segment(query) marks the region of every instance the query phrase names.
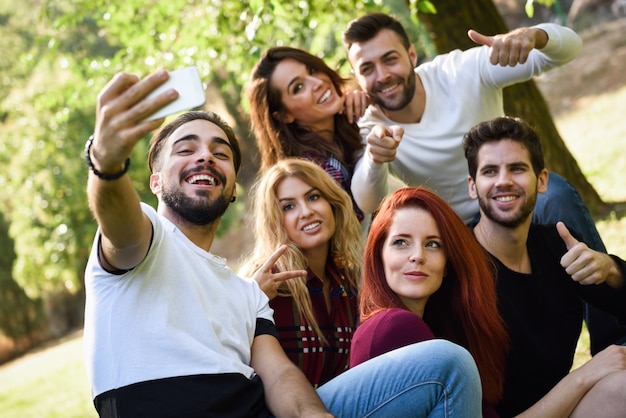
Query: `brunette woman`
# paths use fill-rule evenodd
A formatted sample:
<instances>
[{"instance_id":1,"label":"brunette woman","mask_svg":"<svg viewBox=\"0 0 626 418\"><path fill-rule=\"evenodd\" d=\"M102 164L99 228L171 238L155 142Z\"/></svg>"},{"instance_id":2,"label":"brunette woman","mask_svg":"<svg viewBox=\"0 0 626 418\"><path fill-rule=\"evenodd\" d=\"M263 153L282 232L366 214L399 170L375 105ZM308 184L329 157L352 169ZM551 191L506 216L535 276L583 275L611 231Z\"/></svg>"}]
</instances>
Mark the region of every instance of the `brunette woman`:
<instances>
[{"instance_id":1,"label":"brunette woman","mask_svg":"<svg viewBox=\"0 0 626 418\"><path fill-rule=\"evenodd\" d=\"M268 50L253 69L248 89L252 130L255 136L261 159L261 173L265 172L279 160L289 157L300 157L313 161L324 169L351 196L351 180L355 164L364 148L356 122L367 106L367 98L364 92L351 90L346 94L347 81L321 59L303 50L287 47L276 47ZM363 220L364 214L352 200L353 208L359 220Z\"/></svg>"}]
</instances>

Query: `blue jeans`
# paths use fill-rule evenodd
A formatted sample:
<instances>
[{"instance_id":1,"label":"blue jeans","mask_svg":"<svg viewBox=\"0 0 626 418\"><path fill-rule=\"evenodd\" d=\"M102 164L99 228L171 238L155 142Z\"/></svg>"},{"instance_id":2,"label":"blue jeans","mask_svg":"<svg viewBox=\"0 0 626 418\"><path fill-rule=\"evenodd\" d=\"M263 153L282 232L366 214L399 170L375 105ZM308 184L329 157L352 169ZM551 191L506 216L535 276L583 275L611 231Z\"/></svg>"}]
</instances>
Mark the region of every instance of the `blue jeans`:
<instances>
[{"instance_id":1,"label":"blue jeans","mask_svg":"<svg viewBox=\"0 0 626 418\"><path fill-rule=\"evenodd\" d=\"M550 172L549 177L547 192L538 195L532 222L546 224L552 224L562 220L569 229L576 232L582 240L591 248L598 251L606 252L606 248L596 228L595 223L588 209L584 204L578 192L568 181L558 174ZM590 336L590 349L592 356L612 343L621 344L626 343L626 327L619 324L616 318L609 314L585 303L585 319Z\"/></svg>"},{"instance_id":2,"label":"blue jeans","mask_svg":"<svg viewBox=\"0 0 626 418\"><path fill-rule=\"evenodd\" d=\"M317 389L319 395L329 411L337 417L347 418L358 417L394 417L398 418L421 417L464 417L473 418L480 417L482 413L482 392L480 380L475 363L468 351L461 347L445 340L429 340L404 347L376 357L346 371Z\"/></svg>"},{"instance_id":3,"label":"blue jeans","mask_svg":"<svg viewBox=\"0 0 626 418\"><path fill-rule=\"evenodd\" d=\"M575 188L564 177L550 171L547 192L538 194L533 217L533 222L541 224L554 224L561 220L568 228L578 233L580 238L591 248L597 251L606 252L605 246L596 228L595 223L588 209L583 202L581 197Z\"/></svg>"}]
</instances>

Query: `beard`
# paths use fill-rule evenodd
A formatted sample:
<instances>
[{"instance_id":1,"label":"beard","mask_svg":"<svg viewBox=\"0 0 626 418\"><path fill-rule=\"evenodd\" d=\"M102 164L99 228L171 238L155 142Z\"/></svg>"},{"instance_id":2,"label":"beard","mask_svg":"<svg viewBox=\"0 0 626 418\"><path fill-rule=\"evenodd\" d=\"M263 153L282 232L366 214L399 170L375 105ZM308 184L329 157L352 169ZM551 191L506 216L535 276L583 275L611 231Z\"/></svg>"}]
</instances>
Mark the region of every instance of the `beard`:
<instances>
[{"instance_id":1,"label":"beard","mask_svg":"<svg viewBox=\"0 0 626 418\"><path fill-rule=\"evenodd\" d=\"M496 211L490 204L491 199L479 196L479 205L485 216L492 221L507 228L515 228L523 224L532 214L536 203L537 195L536 193L527 197L521 207L513 211L507 212Z\"/></svg>"},{"instance_id":2,"label":"beard","mask_svg":"<svg viewBox=\"0 0 626 418\"><path fill-rule=\"evenodd\" d=\"M220 194L216 199L212 201L208 199L209 191L198 192L198 196L206 198L200 199L195 199L187 196L180 190L170 190L163 187L161 198L164 204L170 208L183 219L191 224L200 226L210 224L220 219L230 204L230 199L227 199L224 194Z\"/></svg>"},{"instance_id":3,"label":"beard","mask_svg":"<svg viewBox=\"0 0 626 418\"><path fill-rule=\"evenodd\" d=\"M379 93L371 94L372 100L382 109L390 111L397 111L406 107L412 100L415 94L416 86L416 75L412 71L406 79L397 79L380 86L376 90L378 91L382 89L387 85L400 81L403 88L400 97L396 100L391 100L380 97Z\"/></svg>"}]
</instances>

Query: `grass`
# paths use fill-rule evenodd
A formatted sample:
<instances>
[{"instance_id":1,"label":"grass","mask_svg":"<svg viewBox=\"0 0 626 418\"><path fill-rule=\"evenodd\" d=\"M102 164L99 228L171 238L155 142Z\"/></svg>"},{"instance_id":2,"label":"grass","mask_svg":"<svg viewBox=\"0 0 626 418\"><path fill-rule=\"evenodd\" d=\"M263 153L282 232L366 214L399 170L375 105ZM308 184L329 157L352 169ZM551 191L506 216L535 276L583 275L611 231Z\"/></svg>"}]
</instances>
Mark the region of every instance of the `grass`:
<instances>
[{"instance_id":1,"label":"grass","mask_svg":"<svg viewBox=\"0 0 626 418\"><path fill-rule=\"evenodd\" d=\"M22 358L0 367L0 415L4 418L84 418L97 416L89 395L89 388L83 362L82 339L79 335L74 334L62 340L60 344L53 347L38 349Z\"/></svg>"},{"instance_id":2,"label":"grass","mask_svg":"<svg viewBox=\"0 0 626 418\"><path fill-rule=\"evenodd\" d=\"M626 146L626 122L623 118L626 100L626 85L617 91L590 98L583 99L574 110L559 116L555 120L558 129L587 178L605 201L626 202L626 187L624 187L622 175L626 170L626 156L623 152ZM626 258L626 217L619 219L613 214L607 219L596 222L598 230L607 248L608 252ZM581 334L576 353L574 368L578 367L589 359L589 336L586 327Z\"/></svg>"},{"instance_id":3,"label":"grass","mask_svg":"<svg viewBox=\"0 0 626 418\"><path fill-rule=\"evenodd\" d=\"M97 417L91 401L82 356L82 339L75 336L54 348L40 351L0 367L0 409L3 418L60 418ZM626 167L626 156L622 150L626 149L626 122L623 117L626 100L626 87L615 92L596 97L585 103L579 103L578 108L559 116L555 121L562 135L584 172L603 198L608 201L626 201L626 188L621 177ZM614 216L596 223L609 252L626 257L626 218L618 219ZM589 359L588 335L585 329L581 335L575 360L575 368Z\"/></svg>"}]
</instances>

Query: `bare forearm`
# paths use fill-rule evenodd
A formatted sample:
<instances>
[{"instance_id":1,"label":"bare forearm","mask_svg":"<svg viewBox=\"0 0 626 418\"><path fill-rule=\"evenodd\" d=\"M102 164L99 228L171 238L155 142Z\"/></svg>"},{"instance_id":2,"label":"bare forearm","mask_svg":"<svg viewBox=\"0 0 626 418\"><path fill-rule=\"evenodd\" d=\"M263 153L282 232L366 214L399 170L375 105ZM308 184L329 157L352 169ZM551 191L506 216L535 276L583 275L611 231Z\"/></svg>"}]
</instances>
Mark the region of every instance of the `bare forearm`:
<instances>
[{"instance_id":1,"label":"bare forearm","mask_svg":"<svg viewBox=\"0 0 626 418\"><path fill-rule=\"evenodd\" d=\"M276 417L332 417L326 409L317 393L301 371L288 359L276 338L269 335L261 335L254 338L251 351L251 365L263 381L265 392L265 399L268 407Z\"/></svg>"},{"instance_id":2,"label":"bare forearm","mask_svg":"<svg viewBox=\"0 0 626 418\"><path fill-rule=\"evenodd\" d=\"M105 181L96 177L93 173L89 173L87 191L89 206L97 221L103 237L103 247L106 259L118 268L130 268L135 266L146 253L145 243L149 241L150 226L141 209L139 197L132 185L130 178L126 176L114 181Z\"/></svg>"},{"instance_id":3,"label":"bare forearm","mask_svg":"<svg viewBox=\"0 0 626 418\"><path fill-rule=\"evenodd\" d=\"M579 368L571 372L566 376L547 394L529 409L517 417L523 418L536 418L569 417L592 388L608 376L612 375L614 372L624 370L626 366L626 347L612 345L596 355L588 362Z\"/></svg>"},{"instance_id":4,"label":"bare forearm","mask_svg":"<svg viewBox=\"0 0 626 418\"><path fill-rule=\"evenodd\" d=\"M282 372L280 378L270 385L265 387L267 404L276 417L333 417L326 409L316 392L300 371L295 366L287 369Z\"/></svg>"},{"instance_id":5,"label":"bare forearm","mask_svg":"<svg viewBox=\"0 0 626 418\"><path fill-rule=\"evenodd\" d=\"M569 417L580 401L591 386L587 385L577 378L574 371L557 384L553 389L530 408L517 416L517 418L546 418Z\"/></svg>"}]
</instances>

